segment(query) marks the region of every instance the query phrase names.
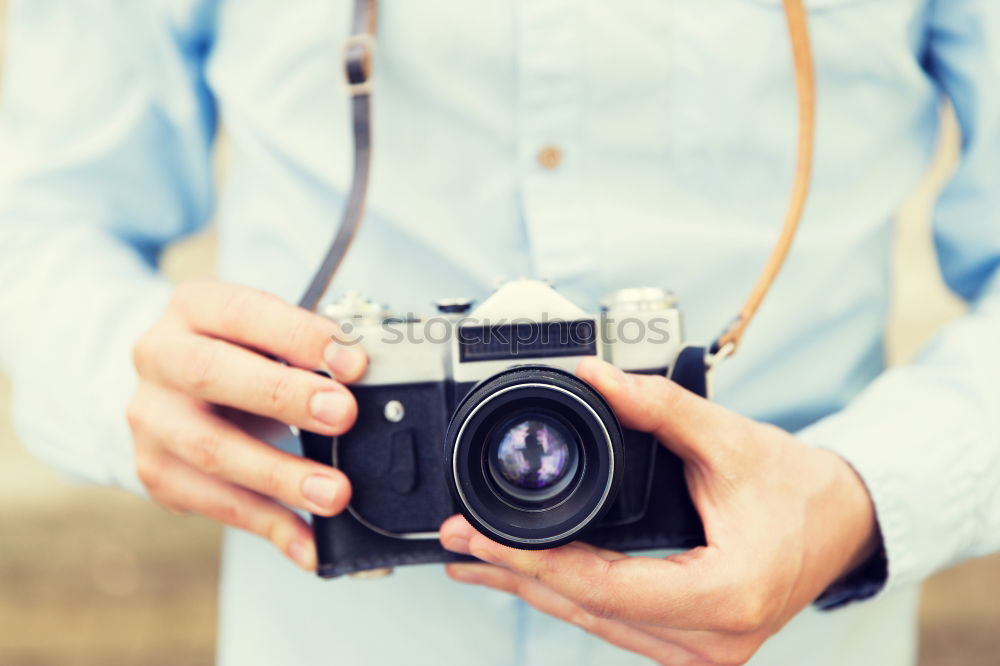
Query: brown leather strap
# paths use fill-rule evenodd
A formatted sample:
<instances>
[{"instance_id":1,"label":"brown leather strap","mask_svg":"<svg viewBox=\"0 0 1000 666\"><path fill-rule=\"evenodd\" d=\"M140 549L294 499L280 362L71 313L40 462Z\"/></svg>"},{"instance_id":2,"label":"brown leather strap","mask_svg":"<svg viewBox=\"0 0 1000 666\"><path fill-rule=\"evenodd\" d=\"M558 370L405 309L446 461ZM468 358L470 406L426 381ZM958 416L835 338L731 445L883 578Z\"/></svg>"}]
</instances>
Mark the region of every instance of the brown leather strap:
<instances>
[{"instance_id":1,"label":"brown leather strap","mask_svg":"<svg viewBox=\"0 0 1000 666\"><path fill-rule=\"evenodd\" d=\"M714 354L729 355L735 352L746 329L771 287L787 256L804 211L811 177L814 147L815 125L815 76L806 15L802 0L784 0L784 4L794 62L795 79L798 97L798 147L797 164L790 198L780 236L748 298L737 316L713 344L710 351Z\"/></svg>"},{"instance_id":2,"label":"brown leather strap","mask_svg":"<svg viewBox=\"0 0 1000 666\"><path fill-rule=\"evenodd\" d=\"M351 96L351 100L354 147L354 161L352 181L338 230L320 266L317 270L309 286L299 302L300 307L315 311L346 254L363 218L370 168L371 146L371 88L376 26L376 0L355 0L351 35L347 40L344 50L344 64L348 90Z\"/></svg>"}]
</instances>

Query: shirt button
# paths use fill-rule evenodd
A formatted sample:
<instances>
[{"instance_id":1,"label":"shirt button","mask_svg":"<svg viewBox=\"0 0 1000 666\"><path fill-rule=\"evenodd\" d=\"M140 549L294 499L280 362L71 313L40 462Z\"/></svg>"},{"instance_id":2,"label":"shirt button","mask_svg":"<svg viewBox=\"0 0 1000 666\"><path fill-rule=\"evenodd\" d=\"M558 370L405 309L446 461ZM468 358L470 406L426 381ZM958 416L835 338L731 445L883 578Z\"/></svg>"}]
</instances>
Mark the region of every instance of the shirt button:
<instances>
[{"instance_id":1,"label":"shirt button","mask_svg":"<svg viewBox=\"0 0 1000 666\"><path fill-rule=\"evenodd\" d=\"M554 146L545 146L537 153L537 160L541 167L551 170L558 168L561 163L563 158L563 154L561 150Z\"/></svg>"}]
</instances>

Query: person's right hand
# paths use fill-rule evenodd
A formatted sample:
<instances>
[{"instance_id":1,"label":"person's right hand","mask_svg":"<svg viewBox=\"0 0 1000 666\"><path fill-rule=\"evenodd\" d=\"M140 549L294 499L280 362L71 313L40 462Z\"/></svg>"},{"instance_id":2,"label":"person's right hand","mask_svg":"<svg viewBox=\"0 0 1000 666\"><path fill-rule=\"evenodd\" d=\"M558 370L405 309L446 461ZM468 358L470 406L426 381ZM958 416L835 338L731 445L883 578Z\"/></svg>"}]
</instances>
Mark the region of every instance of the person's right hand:
<instances>
[{"instance_id":1,"label":"person's right hand","mask_svg":"<svg viewBox=\"0 0 1000 666\"><path fill-rule=\"evenodd\" d=\"M346 508L351 491L347 478L337 469L277 450L235 423L265 418L321 434L336 435L346 432L354 422L358 405L343 383L358 380L365 372L368 360L359 346L337 344L339 328L327 319L254 289L205 280L180 284L162 318L136 342L133 355L140 382L128 408L138 476L153 500L179 513L198 513L267 538L302 568L312 571L316 565L316 551L308 525L281 502L319 515L332 516ZM313 369L327 369L335 380L315 373ZM263 354L286 360L287 366Z\"/></svg>"}]
</instances>

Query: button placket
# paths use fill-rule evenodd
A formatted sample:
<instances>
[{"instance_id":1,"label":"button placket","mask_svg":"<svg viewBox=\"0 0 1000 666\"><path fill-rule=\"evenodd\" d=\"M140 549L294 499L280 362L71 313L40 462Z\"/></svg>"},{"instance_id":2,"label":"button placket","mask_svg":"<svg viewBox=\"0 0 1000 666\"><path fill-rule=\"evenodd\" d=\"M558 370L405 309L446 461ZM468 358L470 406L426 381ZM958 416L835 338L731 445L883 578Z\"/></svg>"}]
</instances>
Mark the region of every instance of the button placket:
<instances>
[{"instance_id":1,"label":"button placket","mask_svg":"<svg viewBox=\"0 0 1000 666\"><path fill-rule=\"evenodd\" d=\"M518 68L518 149L519 185L522 194L524 221L531 244L534 265L539 274L559 282L575 280L590 272L592 264L588 249L592 244L591 235L583 219L584 207L581 198L581 147L583 69L584 65L580 8L575 0L523 0L518 6L517 64Z\"/></svg>"}]
</instances>

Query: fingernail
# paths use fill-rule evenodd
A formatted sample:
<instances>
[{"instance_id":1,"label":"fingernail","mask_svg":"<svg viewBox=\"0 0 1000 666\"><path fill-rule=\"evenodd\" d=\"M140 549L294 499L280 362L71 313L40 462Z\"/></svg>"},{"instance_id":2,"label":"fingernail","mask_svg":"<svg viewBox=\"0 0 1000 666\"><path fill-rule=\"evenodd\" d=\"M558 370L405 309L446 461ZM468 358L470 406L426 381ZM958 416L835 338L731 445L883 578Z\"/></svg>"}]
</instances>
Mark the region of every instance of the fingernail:
<instances>
[{"instance_id":1,"label":"fingernail","mask_svg":"<svg viewBox=\"0 0 1000 666\"><path fill-rule=\"evenodd\" d=\"M350 405L350 397L339 391L322 391L313 395L310 401L310 411L313 417L325 424L332 427L338 426L343 422Z\"/></svg>"},{"instance_id":2,"label":"fingernail","mask_svg":"<svg viewBox=\"0 0 1000 666\"><path fill-rule=\"evenodd\" d=\"M294 540L288 547L287 554L297 565L306 570L310 571L315 569L315 561L314 550L309 542L298 540Z\"/></svg>"},{"instance_id":3,"label":"fingernail","mask_svg":"<svg viewBox=\"0 0 1000 666\"><path fill-rule=\"evenodd\" d=\"M324 361L331 372L335 377L353 379L361 375L367 362L366 354L357 346L346 346L333 340L326 347L324 351Z\"/></svg>"},{"instance_id":4,"label":"fingernail","mask_svg":"<svg viewBox=\"0 0 1000 666\"><path fill-rule=\"evenodd\" d=\"M329 510L333 505L338 493L338 483L332 478L320 475L311 475L303 481L301 489L304 497L321 510Z\"/></svg>"},{"instance_id":5,"label":"fingernail","mask_svg":"<svg viewBox=\"0 0 1000 666\"><path fill-rule=\"evenodd\" d=\"M443 540L442 544L444 548L450 551L465 554L469 553L469 538L461 535L452 535Z\"/></svg>"},{"instance_id":6,"label":"fingernail","mask_svg":"<svg viewBox=\"0 0 1000 666\"><path fill-rule=\"evenodd\" d=\"M473 565L454 564L449 566L449 571L454 578L461 582L475 584L481 583L483 579L480 573L475 569Z\"/></svg>"}]
</instances>

